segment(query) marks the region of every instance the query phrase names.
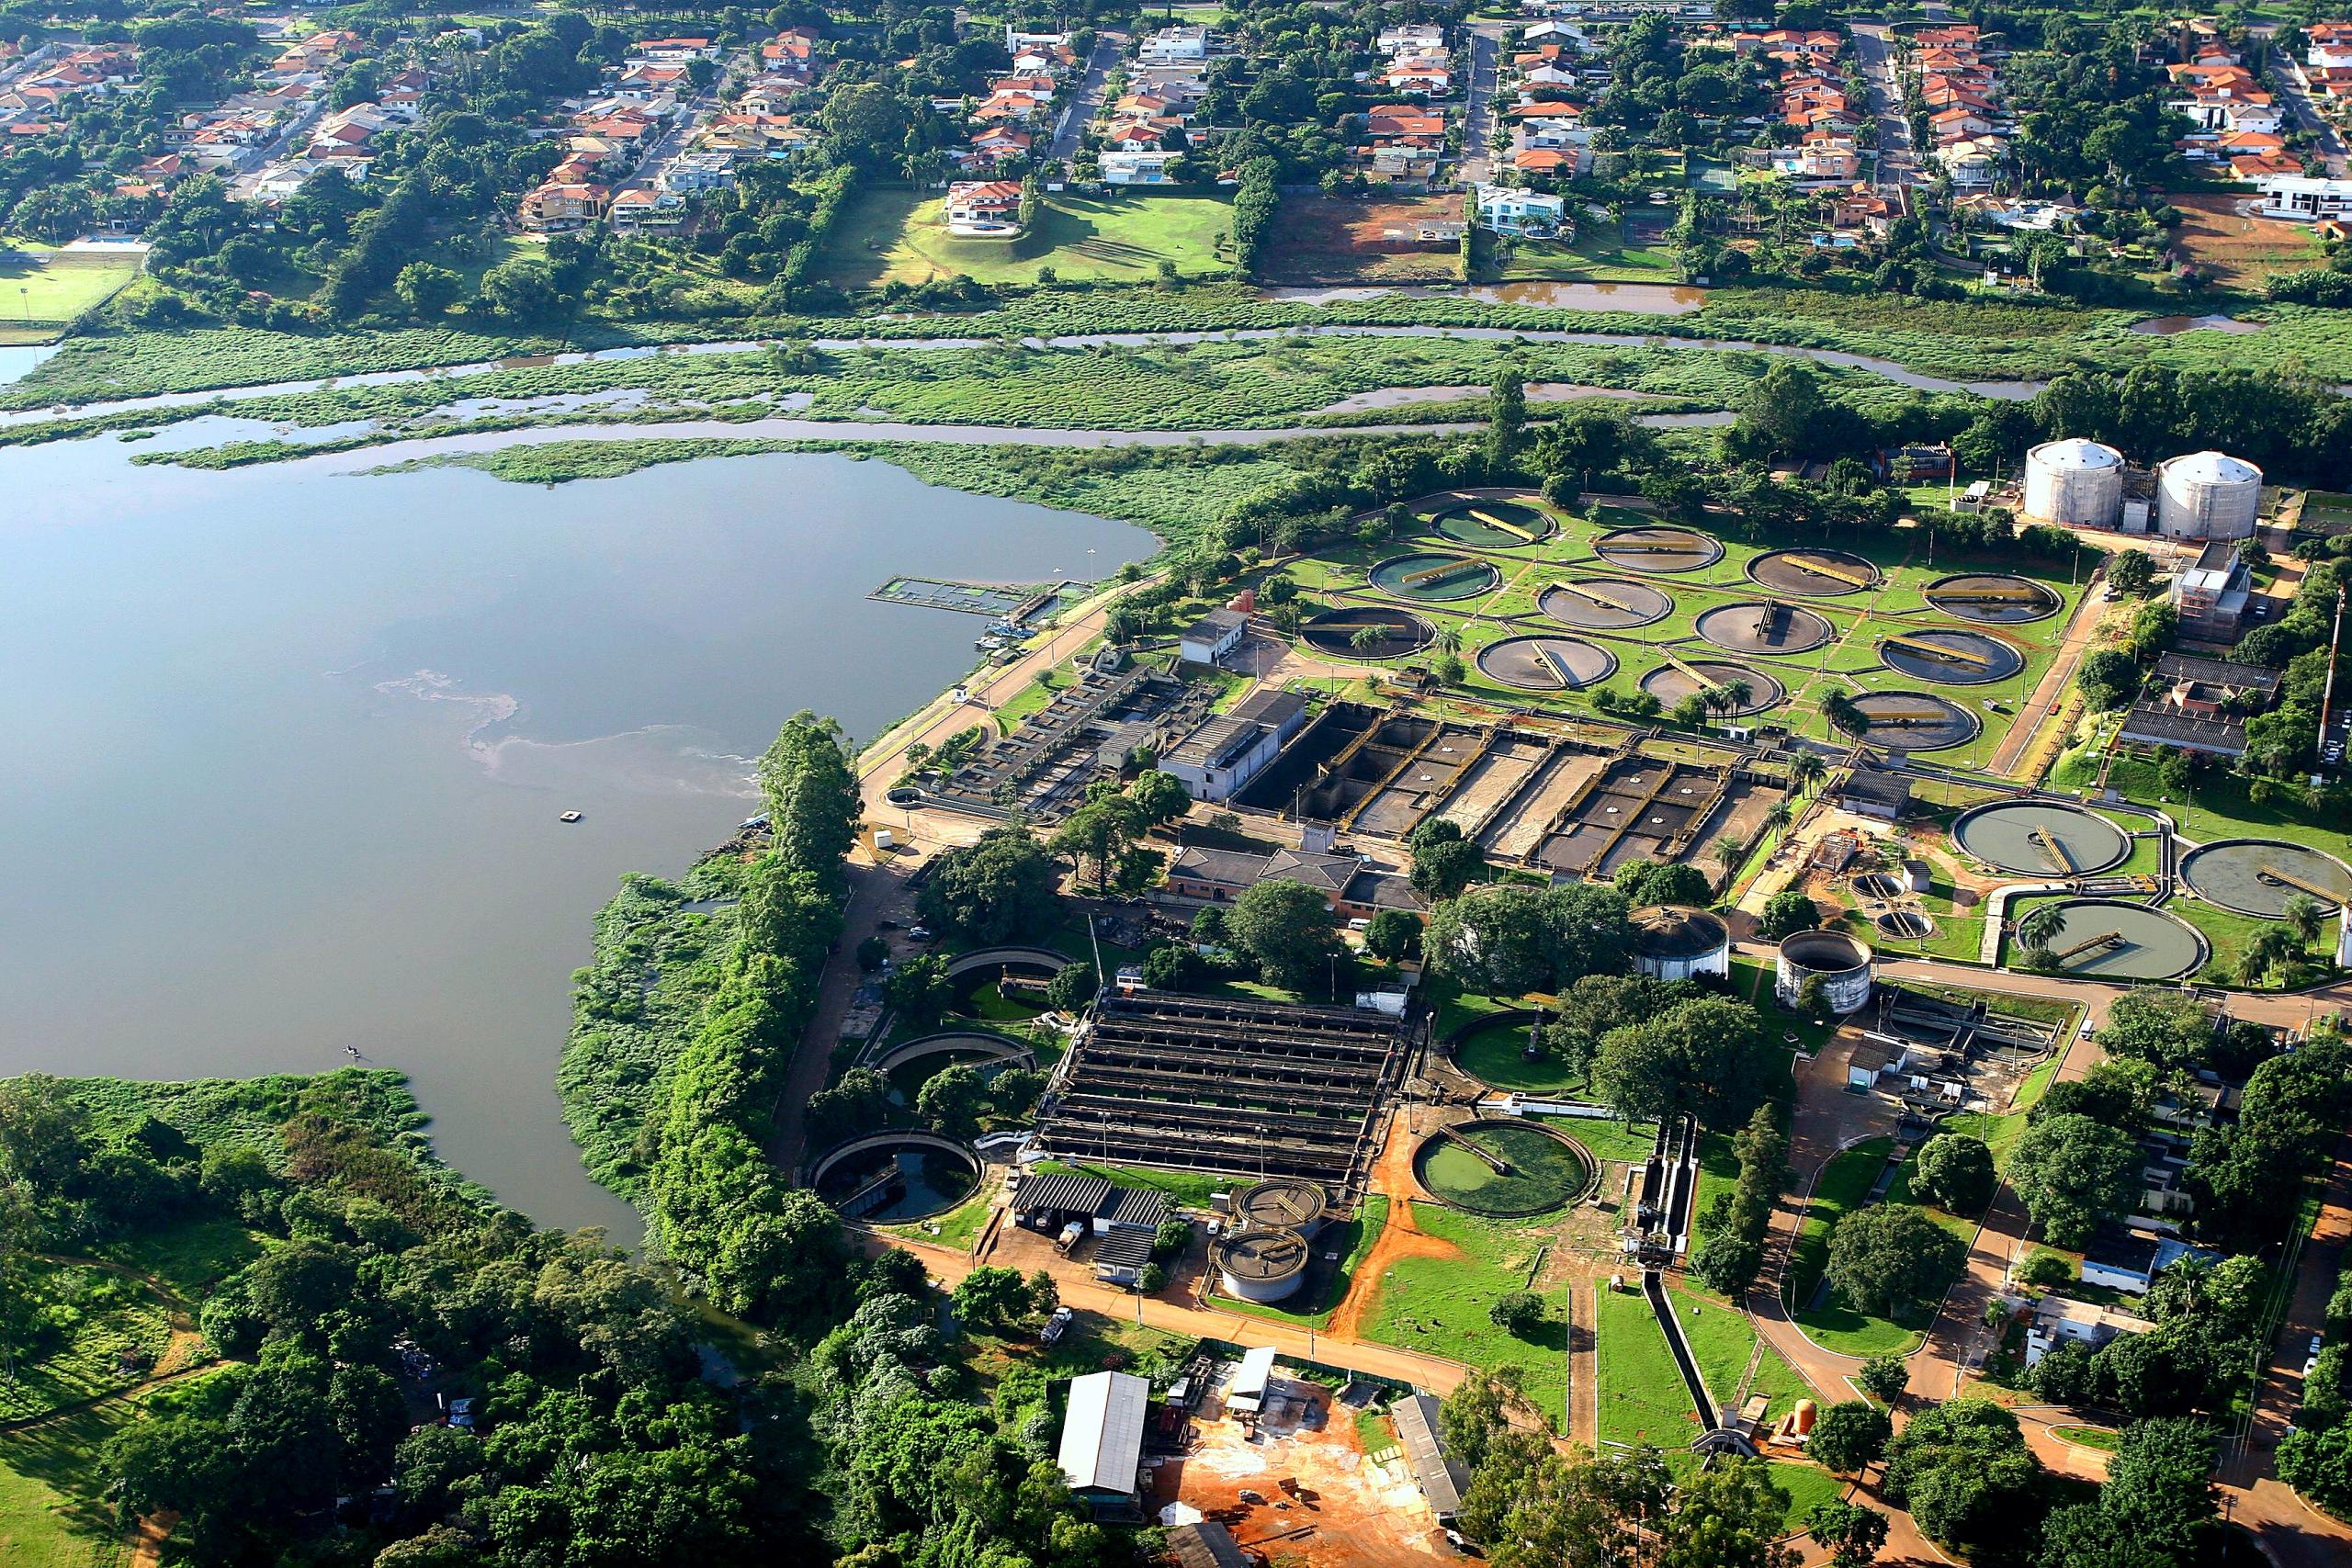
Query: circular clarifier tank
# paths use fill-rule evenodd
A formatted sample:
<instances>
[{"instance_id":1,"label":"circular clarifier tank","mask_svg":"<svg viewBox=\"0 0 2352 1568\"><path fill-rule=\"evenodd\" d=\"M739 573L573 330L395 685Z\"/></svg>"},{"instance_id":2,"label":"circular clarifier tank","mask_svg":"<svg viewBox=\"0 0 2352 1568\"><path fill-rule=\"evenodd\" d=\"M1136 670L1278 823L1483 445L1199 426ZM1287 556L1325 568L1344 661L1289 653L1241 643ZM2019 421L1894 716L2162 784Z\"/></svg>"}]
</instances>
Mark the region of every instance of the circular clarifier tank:
<instances>
[{"instance_id":1,"label":"circular clarifier tank","mask_svg":"<svg viewBox=\"0 0 2352 1568\"><path fill-rule=\"evenodd\" d=\"M1526 501L1476 499L1452 503L1436 510L1430 516L1431 526L1440 536L1471 547L1504 549L1522 547L1541 542L1554 535L1557 527L1548 513Z\"/></svg>"},{"instance_id":2,"label":"circular clarifier tank","mask_svg":"<svg viewBox=\"0 0 2352 1568\"><path fill-rule=\"evenodd\" d=\"M1429 646L1436 635L1430 622L1409 611L1391 606L1361 605L1329 609L1308 619L1301 626L1301 637L1320 652L1358 659L1386 659L1411 655ZM1360 648L1356 644L1357 636L1368 627L1377 634L1378 640Z\"/></svg>"},{"instance_id":3,"label":"circular clarifier tank","mask_svg":"<svg viewBox=\"0 0 2352 1568\"><path fill-rule=\"evenodd\" d=\"M1476 597L1493 591L1500 582L1500 570L1492 563L1476 558L1433 552L1415 552L1390 558L1373 567L1369 579L1377 589L1402 597L1429 602L1451 602Z\"/></svg>"},{"instance_id":4,"label":"circular clarifier tank","mask_svg":"<svg viewBox=\"0 0 2352 1568\"><path fill-rule=\"evenodd\" d=\"M1967 709L1950 700L1926 692L1873 693L1854 699L1854 705L1871 723L1864 739L1871 745L1903 752L1945 750L1964 744L1979 734L1980 723Z\"/></svg>"},{"instance_id":5,"label":"circular clarifier tank","mask_svg":"<svg viewBox=\"0 0 2352 1568\"><path fill-rule=\"evenodd\" d=\"M2317 902L2325 910L2341 908L2352 897L2352 871L2335 857L2314 848L2279 840L2214 840L2190 852L2181 863L2181 877L2199 897L2227 909L2266 919L2282 919L2289 900L2300 894Z\"/></svg>"},{"instance_id":6,"label":"circular clarifier tank","mask_svg":"<svg viewBox=\"0 0 2352 1568\"><path fill-rule=\"evenodd\" d=\"M1664 618L1674 607L1673 596L1650 584L1623 579L1597 578L1556 581L1541 592L1537 607L1551 619L1577 629L1623 630L1645 626Z\"/></svg>"},{"instance_id":7,"label":"circular clarifier tank","mask_svg":"<svg viewBox=\"0 0 2352 1568\"><path fill-rule=\"evenodd\" d=\"M1650 573L1690 572L1711 567L1722 559L1725 550L1717 539L1695 530L1668 525L1651 525L1616 529L1596 541L1595 551L1600 558L1618 567Z\"/></svg>"},{"instance_id":8,"label":"circular clarifier tank","mask_svg":"<svg viewBox=\"0 0 2352 1568\"><path fill-rule=\"evenodd\" d=\"M1720 691L1744 683L1748 694L1746 699L1726 711L1730 717L1747 717L1771 708L1786 698L1784 683L1765 671L1720 660L1684 660L1680 665L1663 665L1642 679L1640 687L1669 710L1688 696Z\"/></svg>"},{"instance_id":9,"label":"circular clarifier tank","mask_svg":"<svg viewBox=\"0 0 2352 1568\"><path fill-rule=\"evenodd\" d=\"M1942 683L1969 685L1991 683L2010 678L2023 667L2024 657L2018 649L1983 632L1954 628L1936 628L1891 634L1880 640L1879 652L1883 665L1908 678Z\"/></svg>"},{"instance_id":10,"label":"circular clarifier tank","mask_svg":"<svg viewBox=\"0 0 2352 1568\"><path fill-rule=\"evenodd\" d=\"M1810 609L1780 602L1752 601L1723 605L1699 615L1694 626L1702 639L1726 651L1746 655L1782 656L1808 652L1830 641L1836 628L1826 617Z\"/></svg>"},{"instance_id":11,"label":"circular clarifier tank","mask_svg":"<svg viewBox=\"0 0 2352 1568\"><path fill-rule=\"evenodd\" d=\"M2063 922L2048 944L2057 970L2064 975L2113 979L2156 980L2174 978L2198 968L2211 951L2201 934L2183 920L2149 906L2115 900L2075 899L2059 905Z\"/></svg>"},{"instance_id":12,"label":"circular clarifier tank","mask_svg":"<svg viewBox=\"0 0 2352 1568\"><path fill-rule=\"evenodd\" d=\"M1980 807L1964 813L1952 827L1952 839L1960 851L2003 872L2019 875L2059 878L2098 874L2121 863L2130 855L2131 837L2112 821L2075 806L2045 801L2008 801Z\"/></svg>"},{"instance_id":13,"label":"circular clarifier tank","mask_svg":"<svg viewBox=\"0 0 2352 1568\"><path fill-rule=\"evenodd\" d=\"M1963 573L1939 578L1925 587L1924 598L1938 610L1960 619L1989 624L2018 624L2042 619L2058 612L2064 601L2054 590L2024 577L2000 573Z\"/></svg>"},{"instance_id":14,"label":"circular clarifier tank","mask_svg":"<svg viewBox=\"0 0 2352 1568\"><path fill-rule=\"evenodd\" d=\"M1747 565L1747 577L1773 592L1810 597L1828 597L1865 592L1878 586L1883 578L1878 568L1866 558L1848 551L1822 548L1770 551L1757 557Z\"/></svg>"},{"instance_id":15,"label":"circular clarifier tank","mask_svg":"<svg viewBox=\"0 0 2352 1568\"><path fill-rule=\"evenodd\" d=\"M1480 671L1498 682L1525 690L1580 690L1608 678L1618 666L1615 656L1602 648L1577 638L1539 635L1509 638L1479 649L1476 661Z\"/></svg>"}]
</instances>

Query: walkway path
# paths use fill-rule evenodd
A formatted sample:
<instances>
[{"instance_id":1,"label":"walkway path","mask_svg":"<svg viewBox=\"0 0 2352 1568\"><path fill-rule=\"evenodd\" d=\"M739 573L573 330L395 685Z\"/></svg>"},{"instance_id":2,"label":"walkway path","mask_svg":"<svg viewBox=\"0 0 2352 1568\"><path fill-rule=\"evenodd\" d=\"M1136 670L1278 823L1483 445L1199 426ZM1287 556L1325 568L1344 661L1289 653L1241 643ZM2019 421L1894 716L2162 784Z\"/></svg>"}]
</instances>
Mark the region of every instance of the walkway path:
<instances>
[{"instance_id":1,"label":"walkway path","mask_svg":"<svg viewBox=\"0 0 2352 1568\"><path fill-rule=\"evenodd\" d=\"M2033 744L2044 720L2066 700L2072 691L2077 666L2097 643L2108 607L2096 589L2098 576L2094 572L2092 591L2086 591L2064 633L2059 649L1991 759L1987 772L2006 777L2028 777L2018 766Z\"/></svg>"}]
</instances>

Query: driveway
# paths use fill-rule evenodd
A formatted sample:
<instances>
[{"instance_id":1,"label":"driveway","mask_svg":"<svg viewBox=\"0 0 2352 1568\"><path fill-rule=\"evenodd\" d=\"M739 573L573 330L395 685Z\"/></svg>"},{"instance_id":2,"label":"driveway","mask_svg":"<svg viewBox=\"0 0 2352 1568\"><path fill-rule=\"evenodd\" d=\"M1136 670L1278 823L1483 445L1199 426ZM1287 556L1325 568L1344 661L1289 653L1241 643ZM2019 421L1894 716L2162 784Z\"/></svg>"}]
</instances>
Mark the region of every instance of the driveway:
<instances>
[{"instance_id":1,"label":"driveway","mask_svg":"<svg viewBox=\"0 0 2352 1568\"><path fill-rule=\"evenodd\" d=\"M1867 85L1870 108L1878 120L1880 154L1875 174L1878 185L1889 186L1905 184L1914 163L1908 123L1902 111L1902 96L1894 82L1893 44L1888 28L1883 23L1856 23L1851 28L1858 67Z\"/></svg>"},{"instance_id":2,"label":"driveway","mask_svg":"<svg viewBox=\"0 0 2352 1568\"><path fill-rule=\"evenodd\" d=\"M1067 174L1086 129L1101 107L1107 73L1124 56L1129 41L1125 32L1106 31L1099 35L1076 94L1048 148L1047 159L1062 164Z\"/></svg>"},{"instance_id":3,"label":"driveway","mask_svg":"<svg viewBox=\"0 0 2352 1568\"><path fill-rule=\"evenodd\" d=\"M2325 164L2325 172L2330 177L2344 178L2347 168L2347 149L2342 134L2321 114L2312 98L2301 65L2270 41L2277 25L2269 24L2249 29L2264 40L2268 61L2270 81L2278 87L2299 126L2312 133Z\"/></svg>"}]
</instances>

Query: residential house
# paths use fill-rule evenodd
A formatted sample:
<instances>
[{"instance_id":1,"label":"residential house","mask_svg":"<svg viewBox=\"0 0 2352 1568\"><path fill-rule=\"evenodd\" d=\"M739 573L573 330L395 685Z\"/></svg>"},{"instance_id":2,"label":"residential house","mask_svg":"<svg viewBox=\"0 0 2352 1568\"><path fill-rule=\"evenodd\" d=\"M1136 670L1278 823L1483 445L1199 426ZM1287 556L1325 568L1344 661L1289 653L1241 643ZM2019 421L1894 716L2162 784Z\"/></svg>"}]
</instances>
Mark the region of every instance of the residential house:
<instances>
[{"instance_id":1,"label":"residential house","mask_svg":"<svg viewBox=\"0 0 2352 1568\"><path fill-rule=\"evenodd\" d=\"M1209 55L1212 39L1210 29L1201 24L1165 27L1147 36L1138 46L1136 59L1145 66L1204 62Z\"/></svg>"},{"instance_id":2,"label":"residential house","mask_svg":"<svg viewBox=\"0 0 2352 1568\"><path fill-rule=\"evenodd\" d=\"M2109 1307L2049 1294L2033 1303L2025 1338L2025 1364L2031 1368L2060 1344L2077 1343L2097 1349L2121 1335L2147 1332L2154 1325L2141 1317Z\"/></svg>"},{"instance_id":3,"label":"residential house","mask_svg":"<svg viewBox=\"0 0 2352 1568\"><path fill-rule=\"evenodd\" d=\"M1023 185L1014 180L951 183L946 197L944 212L952 233L964 237L1014 238L1022 232L1019 212L1023 198Z\"/></svg>"},{"instance_id":4,"label":"residential house","mask_svg":"<svg viewBox=\"0 0 2352 1568\"><path fill-rule=\"evenodd\" d=\"M721 52L715 41L707 38L667 38L639 41L629 52L632 58L662 64L682 65L695 59L716 60Z\"/></svg>"},{"instance_id":5,"label":"residential house","mask_svg":"<svg viewBox=\"0 0 2352 1568\"><path fill-rule=\"evenodd\" d=\"M608 205L605 218L615 232L662 232L674 230L684 222L689 209L684 198L670 192L633 186L615 194Z\"/></svg>"},{"instance_id":6,"label":"residential house","mask_svg":"<svg viewBox=\"0 0 2352 1568\"><path fill-rule=\"evenodd\" d=\"M1104 184L1129 187L1168 186L1175 183L1171 168L1182 154L1163 151L1110 152L1102 152L1100 159L1101 176Z\"/></svg>"},{"instance_id":7,"label":"residential house","mask_svg":"<svg viewBox=\"0 0 2352 1568\"><path fill-rule=\"evenodd\" d=\"M683 152L662 168L656 181L662 190L682 197L734 187L736 181L734 159L724 152Z\"/></svg>"},{"instance_id":8,"label":"residential house","mask_svg":"<svg viewBox=\"0 0 2352 1568\"><path fill-rule=\"evenodd\" d=\"M1476 188L1475 218L1479 226L1498 234L1536 238L1552 238L1573 233L1565 197L1483 184Z\"/></svg>"},{"instance_id":9,"label":"residential house","mask_svg":"<svg viewBox=\"0 0 2352 1568\"><path fill-rule=\"evenodd\" d=\"M537 187L524 197L517 214L520 225L526 231L545 233L568 231L582 228L603 217L611 194L605 186L590 182L549 183Z\"/></svg>"},{"instance_id":10,"label":"residential house","mask_svg":"<svg viewBox=\"0 0 2352 1568\"><path fill-rule=\"evenodd\" d=\"M1964 188L1989 186L1997 178L2006 152L2005 140L1988 136L1962 140L1938 148L1934 155L1955 186Z\"/></svg>"},{"instance_id":11,"label":"residential house","mask_svg":"<svg viewBox=\"0 0 2352 1568\"><path fill-rule=\"evenodd\" d=\"M1417 94L1426 97L1442 97L1451 94L1453 83L1450 59L1442 53L1403 56L1394 61L1380 73L1380 79L1389 91L1404 94Z\"/></svg>"},{"instance_id":12,"label":"residential house","mask_svg":"<svg viewBox=\"0 0 2352 1568\"><path fill-rule=\"evenodd\" d=\"M2352 179L2274 175L2261 181L2261 216L2312 223L2326 219L2344 220L2352 217Z\"/></svg>"}]
</instances>

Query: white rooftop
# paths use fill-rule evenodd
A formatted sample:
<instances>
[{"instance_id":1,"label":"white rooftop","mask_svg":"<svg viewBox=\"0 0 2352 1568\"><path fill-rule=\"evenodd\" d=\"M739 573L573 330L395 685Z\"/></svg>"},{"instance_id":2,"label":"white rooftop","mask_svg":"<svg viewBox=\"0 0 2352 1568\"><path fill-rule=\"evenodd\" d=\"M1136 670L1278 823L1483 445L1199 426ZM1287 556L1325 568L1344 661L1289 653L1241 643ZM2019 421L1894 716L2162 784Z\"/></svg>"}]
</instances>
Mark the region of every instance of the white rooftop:
<instances>
[{"instance_id":1,"label":"white rooftop","mask_svg":"<svg viewBox=\"0 0 2352 1568\"><path fill-rule=\"evenodd\" d=\"M2173 457L2161 466L2165 475L2204 482L2235 484L2260 484L2262 478L2261 470L2252 465L2217 451L2209 450Z\"/></svg>"},{"instance_id":2,"label":"white rooftop","mask_svg":"<svg viewBox=\"0 0 2352 1568\"><path fill-rule=\"evenodd\" d=\"M1057 1461L1067 1483L1073 1490L1095 1490L1131 1495L1136 1491L1150 1386L1147 1379L1119 1372L1104 1371L1073 1378Z\"/></svg>"},{"instance_id":3,"label":"white rooftop","mask_svg":"<svg viewBox=\"0 0 2352 1568\"><path fill-rule=\"evenodd\" d=\"M2114 448L2083 438L2067 438L2046 443L2035 448L2030 455L2037 462L2049 467L2092 469L2120 467L2122 462L2121 455Z\"/></svg>"}]
</instances>

